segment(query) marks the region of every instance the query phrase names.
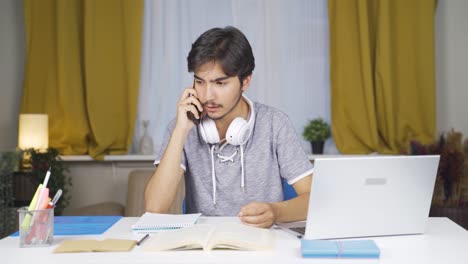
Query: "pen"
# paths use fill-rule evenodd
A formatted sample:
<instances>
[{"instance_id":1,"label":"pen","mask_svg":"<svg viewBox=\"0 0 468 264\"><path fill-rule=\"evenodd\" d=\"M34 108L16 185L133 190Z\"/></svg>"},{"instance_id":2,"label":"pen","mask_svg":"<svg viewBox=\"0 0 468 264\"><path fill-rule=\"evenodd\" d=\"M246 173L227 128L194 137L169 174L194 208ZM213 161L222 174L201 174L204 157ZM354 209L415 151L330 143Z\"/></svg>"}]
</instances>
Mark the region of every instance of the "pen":
<instances>
[{"instance_id":1,"label":"pen","mask_svg":"<svg viewBox=\"0 0 468 264\"><path fill-rule=\"evenodd\" d=\"M144 242L149 236L149 234L146 234L144 237L139 240L136 244L137 246L141 246L139 245Z\"/></svg>"},{"instance_id":2,"label":"pen","mask_svg":"<svg viewBox=\"0 0 468 264\"><path fill-rule=\"evenodd\" d=\"M50 208L55 207L55 206L62 194L62 189L59 189L53 198L51 202L49 202L49 207L47 208Z\"/></svg>"}]
</instances>

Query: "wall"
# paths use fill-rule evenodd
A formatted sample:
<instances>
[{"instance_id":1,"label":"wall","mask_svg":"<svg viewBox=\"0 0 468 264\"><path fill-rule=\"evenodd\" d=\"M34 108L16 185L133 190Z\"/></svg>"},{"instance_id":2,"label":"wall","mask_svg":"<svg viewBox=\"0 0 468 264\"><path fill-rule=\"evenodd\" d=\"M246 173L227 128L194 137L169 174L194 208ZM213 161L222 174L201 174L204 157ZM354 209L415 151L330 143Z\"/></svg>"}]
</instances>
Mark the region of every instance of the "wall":
<instances>
[{"instance_id":1,"label":"wall","mask_svg":"<svg viewBox=\"0 0 468 264\"><path fill-rule=\"evenodd\" d=\"M25 43L23 17L22 1L12 0L2 0L0 3L0 150L8 150L16 148L17 144L17 136L18 116L20 105L20 101L22 86L24 60L25 58Z\"/></svg>"},{"instance_id":2,"label":"wall","mask_svg":"<svg viewBox=\"0 0 468 264\"><path fill-rule=\"evenodd\" d=\"M134 161L65 161L65 164L70 171L68 175L72 178L72 187L70 190L71 199L70 204L64 212L67 213L77 208L103 202L117 202L125 206L126 205L128 176L132 170L139 169L154 170L153 162L148 160Z\"/></svg>"},{"instance_id":3,"label":"wall","mask_svg":"<svg viewBox=\"0 0 468 264\"><path fill-rule=\"evenodd\" d=\"M436 75L437 97L437 127L438 131L446 131L452 128L463 132L464 136L468 138L468 109L467 105L468 97L468 53L466 50L468 46L468 15L468 1L464 0L452 0L448 1L438 1L438 8L436 14Z\"/></svg>"}]
</instances>

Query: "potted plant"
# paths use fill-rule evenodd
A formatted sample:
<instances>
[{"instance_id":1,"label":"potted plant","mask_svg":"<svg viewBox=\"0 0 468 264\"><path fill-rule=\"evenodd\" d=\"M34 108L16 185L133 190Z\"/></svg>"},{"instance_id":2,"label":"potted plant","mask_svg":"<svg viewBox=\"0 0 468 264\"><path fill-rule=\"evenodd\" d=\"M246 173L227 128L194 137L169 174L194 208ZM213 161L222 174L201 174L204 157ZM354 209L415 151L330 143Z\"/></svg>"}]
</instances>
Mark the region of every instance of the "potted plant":
<instances>
[{"instance_id":1,"label":"potted plant","mask_svg":"<svg viewBox=\"0 0 468 264\"><path fill-rule=\"evenodd\" d=\"M304 139L311 142L312 152L314 154L323 154L323 148L325 140L331 136L330 125L321 118L316 118L310 121L304 129L303 134Z\"/></svg>"},{"instance_id":2,"label":"potted plant","mask_svg":"<svg viewBox=\"0 0 468 264\"><path fill-rule=\"evenodd\" d=\"M463 140L463 133L453 130L442 134L430 144L424 144L414 140L410 141L409 148L402 154L417 155L440 155L435 184L429 216L434 217L447 217L466 229L468 228L468 139Z\"/></svg>"},{"instance_id":3,"label":"potted plant","mask_svg":"<svg viewBox=\"0 0 468 264\"><path fill-rule=\"evenodd\" d=\"M16 218L16 211L14 207L14 192L13 173L18 166L19 159L20 157L19 152L13 151L7 151L5 152L0 152L0 224L0 239L4 238L14 232L17 225Z\"/></svg>"},{"instance_id":4,"label":"potted plant","mask_svg":"<svg viewBox=\"0 0 468 264\"><path fill-rule=\"evenodd\" d=\"M72 184L71 178L65 173L69 171L60 158L58 150L53 148L49 148L44 152L33 149L25 150L31 154L31 164L33 177L38 183L42 183L45 177L47 170L51 167L51 175L47 186L49 189L51 194L53 195L60 189L62 189L62 195L56 205L55 210L55 215L61 215L64 209L69 205L71 198L69 191L69 188Z\"/></svg>"}]
</instances>

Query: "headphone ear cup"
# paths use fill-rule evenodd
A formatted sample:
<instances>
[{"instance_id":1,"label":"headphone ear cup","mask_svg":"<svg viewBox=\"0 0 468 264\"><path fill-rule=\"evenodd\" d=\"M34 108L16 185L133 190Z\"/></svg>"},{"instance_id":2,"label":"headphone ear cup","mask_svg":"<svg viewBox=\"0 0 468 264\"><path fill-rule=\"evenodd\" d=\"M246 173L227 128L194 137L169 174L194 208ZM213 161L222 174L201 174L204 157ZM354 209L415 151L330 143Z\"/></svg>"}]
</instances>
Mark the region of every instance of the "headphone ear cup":
<instances>
[{"instance_id":1,"label":"headphone ear cup","mask_svg":"<svg viewBox=\"0 0 468 264\"><path fill-rule=\"evenodd\" d=\"M209 144L214 144L219 142L220 141L218 132L216 126L215 122L211 119L209 118L205 118L200 122L199 127L200 133L204 141Z\"/></svg>"},{"instance_id":2,"label":"headphone ear cup","mask_svg":"<svg viewBox=\"0 0 468 264\"><path fill-rule=\"evenodd\" d=\"M246 120L240 117L236 117L230 124L226 133L226 140L229 144L234 145L242 145L245 143L246 139L244 141L244 136L246 129L245 129L247 122Z\"/></svg>"}]
</instances>

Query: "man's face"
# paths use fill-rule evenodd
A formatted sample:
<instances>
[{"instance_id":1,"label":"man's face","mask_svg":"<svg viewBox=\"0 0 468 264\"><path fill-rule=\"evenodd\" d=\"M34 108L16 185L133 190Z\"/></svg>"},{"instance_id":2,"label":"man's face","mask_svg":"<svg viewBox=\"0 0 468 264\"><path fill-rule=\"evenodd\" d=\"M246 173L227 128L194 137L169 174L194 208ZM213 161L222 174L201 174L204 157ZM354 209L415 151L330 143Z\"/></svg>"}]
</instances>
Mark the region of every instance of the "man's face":
<instances>
[{"instance_id":1,"label":"man's face","mask_svg":"<svg viewBox=\"0 0 468 264\"><path fill-rule=\"evenodd\" d=\"M219 120L226 116L230 117L230 115L237 116L239 113L237 107L243 91L245 91L249 83L250 78L246 78L242 87L238 77L237 76L229 77L225 74L219 64L210 62L203 65L196 70L194 74L195 82L195 87L199 99L203 106L204 111L208 116L210 118L214 120Z\"/></svg>"}]
</instances>

